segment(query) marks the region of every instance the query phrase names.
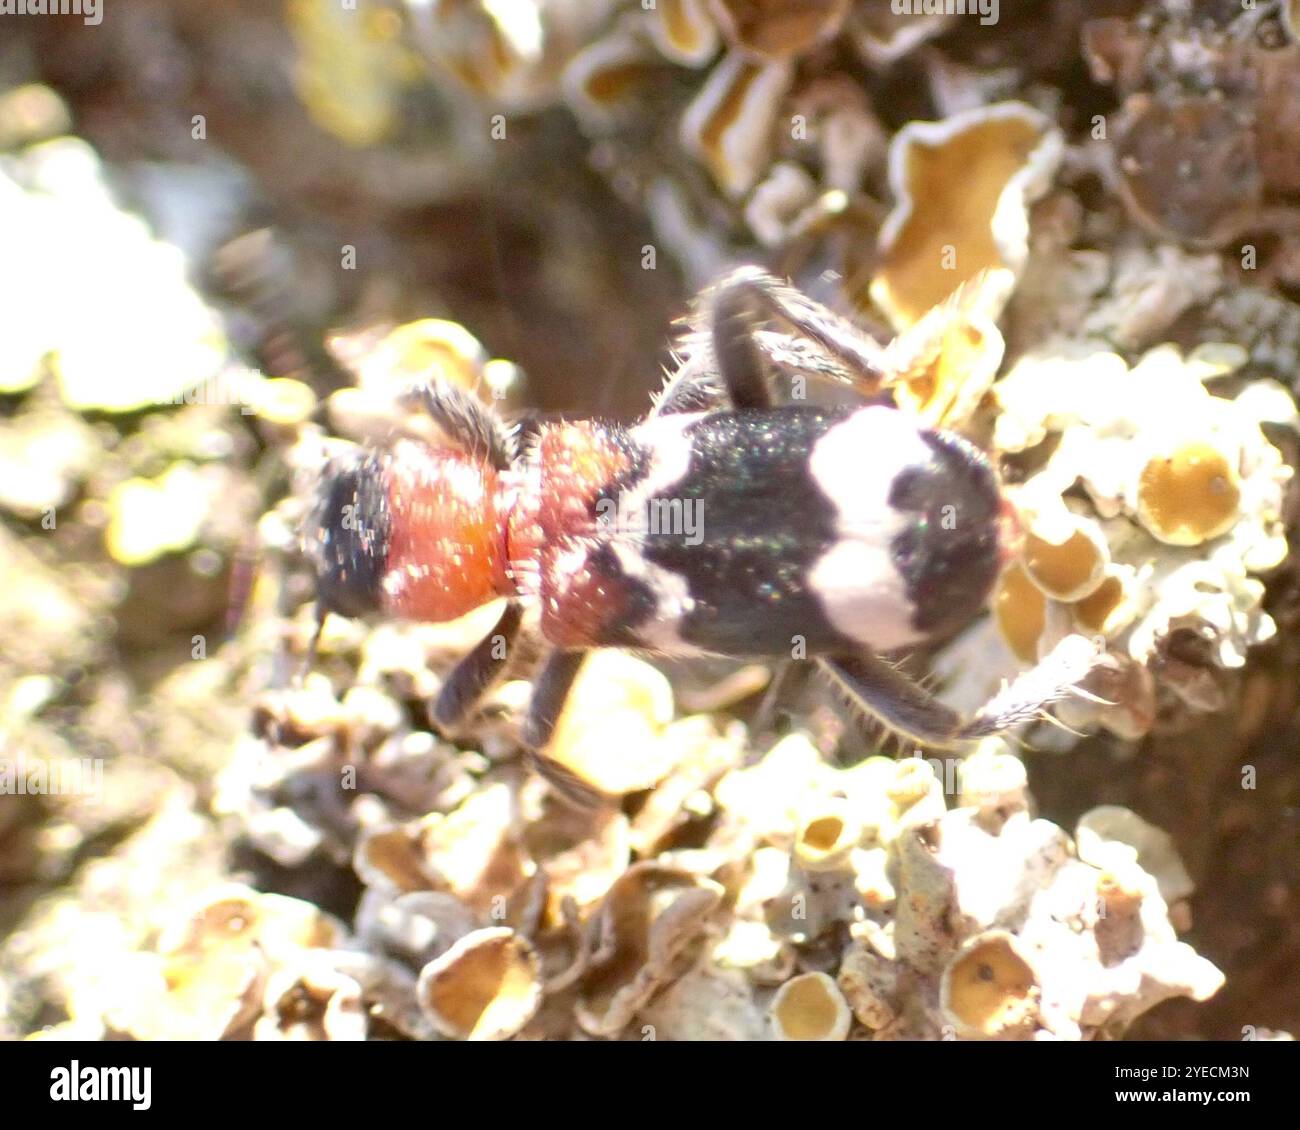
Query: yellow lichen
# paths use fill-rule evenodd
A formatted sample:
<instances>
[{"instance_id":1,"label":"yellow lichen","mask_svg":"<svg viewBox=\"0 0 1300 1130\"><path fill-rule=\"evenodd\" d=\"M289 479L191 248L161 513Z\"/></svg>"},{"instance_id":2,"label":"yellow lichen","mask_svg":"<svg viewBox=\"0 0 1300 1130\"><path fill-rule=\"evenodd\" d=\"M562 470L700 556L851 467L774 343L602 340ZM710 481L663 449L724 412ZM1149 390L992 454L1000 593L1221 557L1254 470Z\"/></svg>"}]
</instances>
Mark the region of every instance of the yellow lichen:
<instances>
[{"instance_id":1,"label":"yellow lichen","mask_svg":"<svg viewBox=\"0 0 1300 1130\"><path fill-rule=\"evenodd\" d=\"M885 382L892 390L898 406L933 427L959 428L968 422L995 379L1004 354L1005 342L992 317L1014 285L1011 272L1000 268L986 271L960 287L891 342L884 357Z\"/></svg>"},{"instance_id":2,"label":"yellow lichen","mask_svg":"<svg viewBox=\"0 0 1300 1130\"><path fill-rule=\"evenodd\" d=\"M920 3L915 5L913 15L901 20L891 5L858 4L853 10L848 20L848 33L863 57L876 66L885 66L903 57L928 40L942 33L953 20L955 15L944 11L943 4L933 4L928 12L922 12Z\"/></svg>"},{"instance_id":3,"label":"yellow lichen","mask_svg":"<svg viewBox=\"0 0 1300 1130\"><path fill-rule=\"evenodd\" d=\"M1099 586L1090 595L1072 604L1076 622L1085 631L1101 634L1109 634L1115 617L1125 598L1124 584L1118 575L1112 574L1104 578Z\"/></svg>"},{"instance_id":4,"label":"yellow lichen","mask_svg":"<svg viewBox=\"0 0 1300 1130\"><path fill-rule=\"evenodd\" d=\"M372 356L373 368L382 368L392 381L408 381L416 379L444 379L465 388L473 389L482 377L489 356L480 342L461 325L451 321L430 318L400 325L394 329L380 342ZM373 371L368 364L366 375Z\"/></svg>"},{"instance_id":5,"label":"yellow lichen","mask_svg":"<svg viewBox=\"0 0 1300 1130\"><path fill-rule=\"evenodd\" d=\"M383 140L395 128L403 86L418 73L413 58L400 42L401 20L395 12L380 8L370 0L351 5L318 4L312 0L291 0L286 13L299 55L295 78L300 97L316 123L349 145L367 146Z\"/></svg>"},{"instance_id":6,"label":"yellow lichen","mask_svg":"<svg viewBox=\"0 0 1300 1130\"><path fill-rule=\"evenodd\" d=\"M941 999L944 1012L955 1024L961 1034L990 1038L1021 1032L1031 1026L1036 1016L1039 991L1034 971L1022 955L1012 937L1002 933L991 933L970 941L945 970L941 985Z\"/></svg>"},{"instance_id":7,"label":"yellow lichen","mask_svg":"<svg viewBox=\"0 0 1300 1130\"><path fill-rule=\"evenodd\" d=\"M763 58L792 58L803 54L834 35L839 29L850 6L848 0L715 0L715 8L728 40L747 52Z\"/></svg>"},{"instance_id":8,"label":"yellow lichen","mask_svg":"<svg viewBox=\"0 0 1300 1130\"><path fill-rule=\"evenodd\" d=\"M862 829L848 804L832 800L823 802L801 826L796 838L794 851L796 862L805 869L812 871L831 869L844 866L862 834Z\"/></svg>"},{"instance_id":9,"label":"yellow lichen","mask_svg":"<svg viewBox=\"0 0 1300 1130\"><path fill-rule=\"evenodd\" d=\"M992 267L1020 271L1027 253L1027 201L1044 190L1060 151L1060 137L1038 111L1019 103L1003 103L936 122L913 122L898 133L891 146L890 173L897 204L880 233L881 264L871 287L871 296L899 331L911 325L952 292L957 285Z\"/></svg>"},{"instance_id":10,"label":"yellow lichen","mask_svg":"<svg viewBox=\"0 0 1300 1130\"><path fill-rule=\"evenodd\" d=\"M425 967L420 976L419 999L428 1016L444 1035L471 1041L505 1039L517 1033L534 1015L541 1002L540 960L530 943L506 927L479 930L459 940L448 952Z\"/></svg>"},{"instance_id":11,"label":"yellow lichen","mask_svg":"<svg viewBox=\"0 0 1300 1130\"><path fill-rule=\"evenodd\" d=\"M648 82L664 68L664 62L641 37L617 31L598 40L577 54L569 63L564 74L564 85L570 105L586 123L598 126L615 119L623 112L639 107Z\"/></svg>"},{"instance_id":12,"label":"yellow lichen","mask_svg":"<svg viewBox=\"0 0 1300 1130\"><path fill-rule=\"evenodd\" d=\"M576 1015L579 1024L590 1034L602 1036L616 1035L651 997L675 976L677 956L696 939L723 896L721 885L683 870L645 861L632 865L611 887L597 913L593 929L591 966L582 979Z\"/></svg>"},{"instance_id":13,"label":"yellow lichen","mask_svg":"<svg viewBox=\"0 0 1300 1130\"><path fill-rule=\"evenodd\" d=\"M1150 459L1140 473L1137 490L1137 513L1144 526L1158 539L1168 544L1185 546L1196 545L1226 532L1236 522L1241 495L1237 471L1223 451L1205 440L1192 440Z\"/></svg>"},{"instance_id":14,"label":"yellow lichen","mask_svg":"<svg viewBox=\"0 0 1300 1130\"><path fill-rule=\"evenodd\" d=\"M268 379L259 385L252 385L251 407L254 415L268 423L282 427L293 427L306 421L316 409L316 399L314 391L307 384L288 378Z\"/></svg>"},{"instance_id":15,"label":"yellow lichen","mask_svg":"<svg viewBox=\"0 0 1300 1130\"><path fill-rule=\"evenodd\" d=\"M834 981L826 973L814 972L796 976L781 986L773 1000L771 1014L774 1033L779 1041L834 1041L846 1039L851 1022L851 1014L847 1004Z\"/></svg>"},{"instance_id":16,"label":"yellow lichen","mask_svg":"<svg viewBox=\"0 0 1300 1130\"><path fill-rule=\"evenodd\" d=\"M758 63L733 50L714 68L705 84L682 118L681 131L682 145L705 165L720 188L731 197L740 197L752 187L766 167L771 154L776 117L793 75L789 63Z\"/></svg>"},{"instance_id":17,"label":"yellow lichen","mask_svg":"<svg viewBox=\"0 0 1300 1130\"><path fill-rule=\"evenodd\" d=\"M212 1040L244 1033L259 1012L262 988L269 970L278 962L295 960L304 952L339 946L343 936L338 926L314 905L283 896L260 893L231 883L203 895L170 917L159 930L155 954L141 955L138 965L124 974L107 1018L111 1027L145 1040Z\"/></svg>"},{"instance_id":18,"label":"yellow lichen","mask_svg":"<svg viewBox=\"0 0 1300 1130\"><path fill-rule=\"evenodd\" d=\"M995 598L995 615L1000 634L1017 658L1025 662L1034 662L1037 657L1037 646L1046 624L1046 599L1020 564L1012 564L1003 573L998 583Z\"/></svg>"},{"instance_id":19,"label":"yellow lichen","mask_svg":"<svg viewBox=\"0 0 1300 1130\"><path fill-rule=\"evenodd\" d=\"M607 796L619 796L650 787L670 772L679 750L661 740L674 712L671 686L659 670L625 653L599 650L588 657L571 691L545 751L546 757L584 784Z\"/></svg>"},{"instance_id":20,"label":"yellow lichen","mask_svg":"<svg viewBox=\"0 0 1300 1130\"><path fill-rule=\"evenodd\" d=\"M424 864L440 886L482 912L489 912L498 893L515 889L526 878L529 866L519 835L519 817L514 790L502 781L479 788L446 817L434 813L419 823L419 838Z\"/></svg>"},{"instance_id":21,"label":"yellow lichen","mask_svg":"<svg viewBox=\"0 0 1300 1130\"><path fill-rule=\"evenodd\" d=\"M107 550L114 560L128 566L144 565L166 554L187 549L197 541L215 498L202 473L189 463L177 463L157 479L132 478L115 486L108 496L109 521L105 536Z\"/></svg>"},{"instance_id":22,"label":"yellow lichen","mask_svg":"<svg viewBox=\"0 0 1300 1130\"><path fill-rule=\"evenodd\" d=\"M701 65L716 53L719 42L717 27L708 12L706 0L659 0L647 13L650 23L651 38L662 54L675 62L691 65Z\"/></svg>"},{"instance_id":23,"label":"yellow lichen","mask_svg":"<svg viewBox=\"0 0 1300 1130\"><path fill-rule=\"evenodd\" d=\"M1057 521L1039 526L1031 521L1025 536L1021 552L1021 560L1028 577L1049 597L1066 602L1078 601L1091 594L1103 581L1109 556L1107 543L1096 523L1085 518L1066 513Z\"/></svg>"}]
</instances>

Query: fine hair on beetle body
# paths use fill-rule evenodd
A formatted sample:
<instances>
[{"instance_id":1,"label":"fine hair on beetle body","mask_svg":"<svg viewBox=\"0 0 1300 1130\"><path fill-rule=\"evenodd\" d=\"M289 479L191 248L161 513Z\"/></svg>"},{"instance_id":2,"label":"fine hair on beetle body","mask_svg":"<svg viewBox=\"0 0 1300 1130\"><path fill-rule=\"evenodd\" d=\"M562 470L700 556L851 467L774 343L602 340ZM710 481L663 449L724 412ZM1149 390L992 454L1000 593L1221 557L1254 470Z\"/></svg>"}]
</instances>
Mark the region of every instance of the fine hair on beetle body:
<instances>
[{"instance_id":1,"label":"fine hair on beetle body","mask_svg":"<svg viewBox=\"0 0 1300 1130\"><path fill-rule=\"evenodd\" d=\"M486 638L449 673L430 713L438 729L456 731L508 669L518 637L533 620L548 650L534 684L523 732L525 745L540 759L588 648L619 647L657 654L813 660L857 709L897 734L928 746L947 747L1040 718L1103 660L1103 650L1083 636L1070 636L968 718L961 716L900 670L888 656L944 639L980 614L1013 547L1016 526L995 468L983 452L956 433L927 427L887 397L892 352L848 321L757 268L743 266L702 293L676 363L648 416L631 426L593 420L539 422L525 440L471 393L442 380L412 386L405 397L431 417L447 440L443 447L407 439L335 460L324 473L304 539L318 576L318 611L445 621L505 597L501 617ZM781 394L811 379L849 387L856 403L824 406Z\"/></svg>"}]
</instances>

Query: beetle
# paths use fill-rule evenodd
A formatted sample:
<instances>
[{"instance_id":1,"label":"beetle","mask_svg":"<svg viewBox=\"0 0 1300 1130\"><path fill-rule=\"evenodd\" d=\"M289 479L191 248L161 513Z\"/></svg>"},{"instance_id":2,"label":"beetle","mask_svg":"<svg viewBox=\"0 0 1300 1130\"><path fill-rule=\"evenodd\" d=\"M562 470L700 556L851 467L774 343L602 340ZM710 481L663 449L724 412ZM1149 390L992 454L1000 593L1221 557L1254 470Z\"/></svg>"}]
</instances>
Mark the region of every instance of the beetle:
<instances>
[{"instance_id":1,"label":"beetle","mask_svg":"<svg viewBox=\"0 0 1300 1130\"><path fill-rule=\"evenodd\" d=\"M475 395L447 382L416 383L403 395L430 415L449 442L443 447L402 439L382 451L362 450L328 466L304 538L318 577L318 611L447 621L504 596L505 606L492 632L450 672L430 712L437 728L454 731L503 673L530 609L550 650L535 681L522 738L536 757L543 751L588 648L615 647L659 654L814 659L858 708L899 734L928 745L947 746L1014 727L1074 690L1099 658L1094 643L1073 636L967 719L902 673L886 655L948 636L980 612L1015 544L1017 526L993 465L981 450L953 432L927 427L881 394L891 354L856 326L755 267L734 270L700 297L700 322L649 416L633 426L595 420L543 421L525 441ZM777 381L812 374L851 384L858 402L825 406L779 400Z\"/></svg>"}]
</instances>

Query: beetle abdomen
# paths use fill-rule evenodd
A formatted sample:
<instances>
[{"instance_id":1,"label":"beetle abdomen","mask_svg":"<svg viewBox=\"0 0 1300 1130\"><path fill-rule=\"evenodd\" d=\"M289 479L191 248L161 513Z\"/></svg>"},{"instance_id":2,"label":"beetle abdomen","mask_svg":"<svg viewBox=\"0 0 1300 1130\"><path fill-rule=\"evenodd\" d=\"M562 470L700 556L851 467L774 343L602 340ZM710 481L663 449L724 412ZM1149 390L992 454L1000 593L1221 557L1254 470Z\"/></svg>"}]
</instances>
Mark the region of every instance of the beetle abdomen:
<instances>
[{"instance_id":1,"label":"beetle abdomen","mask_svg":"<svg viewBox=\"0 0 1300 1130\"><path fill-rule=\"evenodd\" d=\"M631 472L589 494L590 525L579 536L561 537L540 577L545 633L559 645L636 646L672 653L697 651L755 656L844 653L866 646L878 651L904 648L970 618L983 604L998 570L1000 494L993 471L979 451L957 438L918 429L902 412L882 406L837 410L800 405L755 411L663 416L629 430L619 441L635 454ZM542 483L558 470L542 463Z\"/></svg>"}]
</instances>

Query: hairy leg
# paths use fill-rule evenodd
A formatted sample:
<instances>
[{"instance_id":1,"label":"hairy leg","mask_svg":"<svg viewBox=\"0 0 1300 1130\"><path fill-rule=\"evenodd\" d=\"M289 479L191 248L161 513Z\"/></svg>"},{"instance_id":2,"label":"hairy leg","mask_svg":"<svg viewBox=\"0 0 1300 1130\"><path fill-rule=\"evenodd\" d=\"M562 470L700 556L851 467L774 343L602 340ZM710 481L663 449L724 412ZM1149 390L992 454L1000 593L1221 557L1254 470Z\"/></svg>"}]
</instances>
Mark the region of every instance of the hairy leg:
<instances>
[{"instance_id":1,"label":"hairy leg","mask_svg":"<svg viewBox=\"0 0 1300 1130\"><path fill-rule=\"evenodd\" d=\"M441 731L454 731L467 719L484 697L505 674L513 657L513 650L522 625L523 611L521 602L510 599L492 631L454 667L447 677L431 709L431 720Z\"/></svg>"},{"instance_id":2,"label":"hairy leg","mask_svg":"<svg viewBox=\"0 0 1300 1130\"><path fill-rule=\"evenodd\" d=\"M745 408L770 406L775 400L771 388L771 370L823 379L855 388L865 396L877 396L885 370L885 348L868 332L755 266L736 268L701 296L695 330L684 339L685 359L671 376L657 402L655 414L698 411L719 407Z\"/></svg>"},{"instance_id":3,"label":"hairy leg","mask_svg":"<svg viewBox=\"0 0 1300 1130\"><path fill-rule=\"evenodd\" d=\"M481 456L497 470L508 470L517 458L518 448L514 433L495 413L472 393L444 380L418 382L406 388L401 398L404 402L418 404L450 438L467 452Z\"/></svg>"},{"instance_id":4,"label":"hairy leg","mask_svg":"<svg viewBox=\"0 0 1300 1130\"><path fill-rule=\"evenodd\" d=\"M586 784L557 762L542 753L550 739L571 689L586 656L586 650L556 650L547 655L535 680L522 735L532 768L570 803L580 807L596 807L609 802L607 798Z\"/></svg>"},{"instance_id":5,"label":"hairy leg","mask_svg":"<svg viewBox=\"0 0 1300 1130\"><path fill-rule=\"evenodd\" d=\"M1023 722L1044 718L1047 707L1073 694L1086 695L1078 686L1091 671L1105 662L1105 652L1094 641L1079 635L1068 636L1033 668L1014 679L967 720L886 661L872 654L818 660L821 666L855 706L893 731L927 745L944 747L1002 732Z\"/></svg>"}]
</instances>

